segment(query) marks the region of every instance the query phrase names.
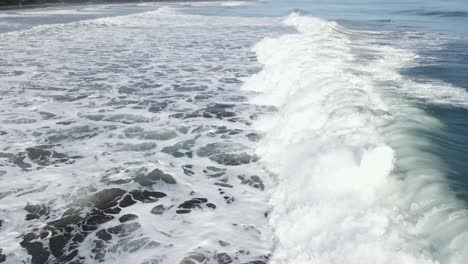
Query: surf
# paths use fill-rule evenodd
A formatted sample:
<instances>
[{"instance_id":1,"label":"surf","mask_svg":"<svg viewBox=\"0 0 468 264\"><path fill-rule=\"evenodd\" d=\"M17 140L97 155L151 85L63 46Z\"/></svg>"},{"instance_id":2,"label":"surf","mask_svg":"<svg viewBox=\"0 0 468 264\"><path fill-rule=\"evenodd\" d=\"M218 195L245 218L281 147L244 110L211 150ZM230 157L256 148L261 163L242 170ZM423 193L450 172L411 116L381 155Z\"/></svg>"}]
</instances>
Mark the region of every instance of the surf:
<instances>
[{"instance_id":1,"label":"surf","mask_svg":"<svg viewBox=\"0 0 468 264\"><path fill-rule=\"evenodd\" d=\"M253 48L264 69L247 80L242 89L259 93L251 102L277 106L279 113L263 118L255 127L265 135L256 150L263 163L276 176L276 185L271 191L270 203L272 210L269 220L278 241L270 263L381 263L458 264L468 257L468 228L467 211L449 190L443 171L443 162L427 150L431 143L421 132L442 127L442 123L401 97L413 83L399 74L399 69L414 62L415 55L409 51L377 44L365 33L343 27L337 23L293 13L284 20L285 24L294 27L298 32L275 38L265 38Z\"/></svg>"}]
</instances>

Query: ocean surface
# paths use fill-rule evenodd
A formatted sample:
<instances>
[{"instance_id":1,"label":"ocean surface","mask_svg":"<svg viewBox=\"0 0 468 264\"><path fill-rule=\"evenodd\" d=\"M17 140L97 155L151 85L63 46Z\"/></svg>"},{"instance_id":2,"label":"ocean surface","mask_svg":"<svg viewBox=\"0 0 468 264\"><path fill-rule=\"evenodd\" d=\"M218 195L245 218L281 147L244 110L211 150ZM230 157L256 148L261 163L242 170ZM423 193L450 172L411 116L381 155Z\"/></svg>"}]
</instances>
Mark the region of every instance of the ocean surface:
<instances>
[{"instance_id":1,"label":"ocean surface","mask_svg":"<svg viewBox=\"0 0 468 264\"><path fill-rule=\"evenodd\" d=\"M468 260L468 4L466 0L365 1L275 0L255 1L187 2L73 6L0 11L0 263L72 263L197 264L467 264Z\"/></svg>"}]
</instances>

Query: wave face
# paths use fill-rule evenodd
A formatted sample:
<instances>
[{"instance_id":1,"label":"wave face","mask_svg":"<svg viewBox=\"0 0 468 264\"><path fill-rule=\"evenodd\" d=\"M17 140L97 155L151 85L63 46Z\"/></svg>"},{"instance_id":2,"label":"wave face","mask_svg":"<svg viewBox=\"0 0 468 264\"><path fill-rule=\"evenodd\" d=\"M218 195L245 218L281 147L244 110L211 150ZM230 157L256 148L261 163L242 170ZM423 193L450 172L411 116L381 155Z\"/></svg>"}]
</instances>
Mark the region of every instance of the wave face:
<instances>
[{"instance_id":1,"label":"wave face","mask_svg":"<svg viewBox=\"0 0 468 264\"><path fill-rule=\"evenodd\" d=\"M306 263L335 264L380 263L459 264L468 258L468 212L449 190L443 171L444 165L432 152L430 139L423 137L426 131L441 129L443 124L412 104L408 96L444 104L460 104L460 96L466 99L466 92L446 85L427 87L407 80L398 73L403 67L414 63L415 55L408 51L378 44L379 32L360 32L347 29L333 22L292 14L285 20L286 24L295 27L298 32L275 38L267 38L256 45L255 51L264 69L246 81L244 89L260 93L251 102L273 105L279 108L279 112L257 122L257 129L265 134L257 149L257 153L276 177L276 184L271 193L270 203L273 208L269 219L278 241L271 263ZM433 93L423 93L439 88Z\"/></svg>"}]
</instances>

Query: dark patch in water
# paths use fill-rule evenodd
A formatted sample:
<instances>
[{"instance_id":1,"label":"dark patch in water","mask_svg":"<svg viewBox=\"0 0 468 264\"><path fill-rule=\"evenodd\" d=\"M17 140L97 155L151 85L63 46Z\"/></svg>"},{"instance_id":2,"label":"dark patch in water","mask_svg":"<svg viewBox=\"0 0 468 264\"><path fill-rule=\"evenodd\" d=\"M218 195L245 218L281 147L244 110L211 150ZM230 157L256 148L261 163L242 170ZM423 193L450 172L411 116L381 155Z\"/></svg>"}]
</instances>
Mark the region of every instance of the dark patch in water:
<instances>
[{"instance_id":1,"label":"dark patch in water","mask_svg":"<svg viewBox=\"0 0 468 264\"><path fill-rule=\"evenodd\" d=\"M84 263L83 259L78 256L80 243L87 237L100 228L102 224L107 223L114 219L114 215L119 213L122 201L127 197L133 201L131 205L138 202L146 203L156 201L155 199L166 197L165 193L145 190L134 190L129 192L118 188L112 188L100 191L80 199L68 205L66 210L60 218L48 222L42 229L35 229L31 232L23 235L20 244L31 256L31 263L37 264L48 263L78 263ZM133 214L125 214L119 218L120 224L99 231L95 233L97 239L92 241L94 246L91 250L97 260L102 259L107 251L116 251L118 247L127 252L133 252L142 247L149 248L156 247L160 244L146 237L138 237L137 231L142 227L137 221L139 216ZM45 205L28 205L24 208L30 215L34 215L31 220L44 216L48 217L51 209ZM114 236L119 240L116 246L110 247L105 243L111 240Z\"/></svg>"},{"instance_id":2,"label":"dark patch in water","mask_svg":"<svg viewBox=\"0 0 468 264\"><path fill-rule=\"evenodd\" d=\"M402 10L394 12L392 13L395 14L412 15L427 16L448 17L468 17L468 12L464 11L429 11L422 9L411 9L409 10Z\"/></svg>"},{"instance_id":3,"label":"dark patch in water","mask_svg":"<svg viewBox=\"0 0 468 264\"><path fill-rule=\"evenodd\" d=\"M46 166L54 165L62 163L69 164L73 164L75 159L83 158L80 156L69 156L65 154L54 151L54 145L40 145L38 146L26 148L26 150L18 153L11 158L11 162L19 167L24 170L29 170L33 167L32 163L39 165L38 169L39 168Z\"/></svg>"},{"instance_id":4,"label":"dark patch in water","mask_svg":"<svg viewBox=\"0 0 468 264\"><path fill-rule=\"evenodd\" d=\"M448 17L468 17L468 12L460 11L429 11L427 12L420 12L419 15L426 16L431 16Z\"/></svg>"}]
</instances>

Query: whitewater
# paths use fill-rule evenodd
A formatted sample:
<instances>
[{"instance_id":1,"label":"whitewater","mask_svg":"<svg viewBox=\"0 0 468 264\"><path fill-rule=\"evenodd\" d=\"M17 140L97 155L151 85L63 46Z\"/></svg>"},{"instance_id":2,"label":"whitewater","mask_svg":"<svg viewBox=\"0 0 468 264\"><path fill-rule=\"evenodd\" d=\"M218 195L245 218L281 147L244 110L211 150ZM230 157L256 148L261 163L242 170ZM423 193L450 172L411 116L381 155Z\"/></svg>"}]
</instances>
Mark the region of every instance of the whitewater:
<instances>
[{"instance_id":1,"label":"whitewater","mask_svg":"<svg viewBox=\"0 0 468 264\"><path fill-rule=\"evenodd\" d=\"M198 263L287 264L464 264L468 258L468 209L466 203L454 192L447 174L450 166L438 154L434 133L443 133L446 124L427 111L430 105L468 109L468 93L461 87L439 80L416 80L402 74L405 69L419 65L424 58L414 48L427 43L435 50L455 37L429 32L379 30L355 27L298 12L279 17L222 15L203 14L211 9L246 10L254 3L237 1L219 3L131 4L14 12L0 15L0 116L0 263L89 263L194 264ZM39 17L53 21L42 25L22 21L35 21Z\"/></svg>"},{"instance_id":2,"label":"whitewater","mask_svg":"<svg viewBox=\"0 0 468 264\"><path fill-rule=\"evenodd\" d=\"M246 81L244 89L262 92L252 102L267 102L280 108L278 114L259 122L258 129L266 135L256 150L270 169L277 175L277 185L273 188L270 203L273 209L270 220L279 241L271 263L463 263L468 257L467 209L449 192L437 167L440 162L426 150L430 142L414 134L416 130L435 129L442 125L422 111L400 99L408 91L399 88L411 86L416 97L421 87L403 78L398 72L405 64L412 63L416 55L394 48L372 44L373 40L366 39L372 32L359 32L348 30L333 22L292 14L285 20L285 24L297 27L298 33L262 41L254 47L263 70ZM456 89L443 88L438 91L446 96L432 95L434 100L443 99L454 103L458 100L457 91L466 99L466 93Z\"/></svg>"}]
</instances>

